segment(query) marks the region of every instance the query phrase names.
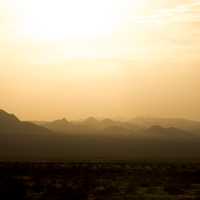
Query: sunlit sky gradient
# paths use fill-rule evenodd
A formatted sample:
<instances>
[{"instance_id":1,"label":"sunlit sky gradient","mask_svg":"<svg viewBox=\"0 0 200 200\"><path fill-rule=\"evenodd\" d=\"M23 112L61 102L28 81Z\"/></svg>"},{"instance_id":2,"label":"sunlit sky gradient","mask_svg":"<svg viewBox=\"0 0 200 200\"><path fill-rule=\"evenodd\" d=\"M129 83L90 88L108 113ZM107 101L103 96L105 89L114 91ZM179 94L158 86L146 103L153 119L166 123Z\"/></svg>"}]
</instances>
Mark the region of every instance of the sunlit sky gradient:
<instances>
[{"instance_id":1,"label":"sunlit sky gradient","mask_svg":"<svg viewBox=\"0 0 200 200\"><path fill-rule=\"evenodd\" d=\"M172 117L184 117L200 120L200 59L199 55L200 49L200 1L184 0L165 1L161 0L50 0L0 0L0 108L15 113L23 119L32 120L46 120L64 117L71 119L77 119L90 116L124 118L131 118L137 116Z\"/></svg>"}]
</instances>

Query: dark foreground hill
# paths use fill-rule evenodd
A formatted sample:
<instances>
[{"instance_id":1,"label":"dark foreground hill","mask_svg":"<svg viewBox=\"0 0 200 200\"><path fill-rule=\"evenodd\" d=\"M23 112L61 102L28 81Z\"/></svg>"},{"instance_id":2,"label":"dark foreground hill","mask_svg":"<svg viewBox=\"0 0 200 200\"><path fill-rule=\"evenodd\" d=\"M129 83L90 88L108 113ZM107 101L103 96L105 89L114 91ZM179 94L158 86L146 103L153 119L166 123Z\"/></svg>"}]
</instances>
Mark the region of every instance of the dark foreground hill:
<instances>
[{"instance_id":1,"label":"dark foreground hill","mask_svg":"<svg viewBox=\"0 0 200 200\"><path fill-rule=\"evenodd\" d=\"M42 127L30 122L23 122L18 119L15 115L11 114L8 113L2 110L0 110L0 134L12 134L13 136L17 134L50 134L51 132L51 131L43 127Z\"/></svg>"},{"instance_id":2,"label":"dark foreground hill","mask_svg":"<svg viewBox=\"0 0 200 200\"><path fill-rule=\"evenodd\" d=\"M34 160L39 161L43 160L52 161L85 160L123 160L146 159L200 159L200 138L198 134L193 134L184 130L171 127L172 128L163 128L160 126L155 126L145 129L135 129L128 125L125 126L120 123L116 124L109 120L103 121L110 125L97 130L96 126L83 126L83 124L76 124L70 125L68 121L64 120L60 122L58 120L54 125L62 124L72 127L69 131L64 133L52 131L38 125L27 122L20 121L16 116L9 114L4 111L0 111L0 160L20 160L30 161Z\"/></svg>"}]
</instances>

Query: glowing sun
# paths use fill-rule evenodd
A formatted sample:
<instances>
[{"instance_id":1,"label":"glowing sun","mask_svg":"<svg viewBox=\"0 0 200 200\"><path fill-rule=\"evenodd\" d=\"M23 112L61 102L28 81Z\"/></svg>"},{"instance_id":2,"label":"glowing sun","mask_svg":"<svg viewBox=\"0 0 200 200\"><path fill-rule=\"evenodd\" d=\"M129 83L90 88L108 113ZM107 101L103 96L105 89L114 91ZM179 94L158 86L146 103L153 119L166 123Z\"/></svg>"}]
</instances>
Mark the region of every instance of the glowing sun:
<instances>
[{"instance_id":1,"label":"glowing sun","mask_svg":"<svg viewBox=\"0 0 200 200\"><path fill-rule=\"evenodd\" d=\"M109 36L120 27L120 25L127 16L128 12L136 10L141 3L141 1L127 0L25 0L21 0L23 6L18 5L18 16L20 16L20 26L22 26L18 29L22 32L24 37L28 37L32 39L43 40L62 40L66 38L69 39L82 39L82 38L86 39L91 38L95 39L99 37Z\"/></svg>"}]
</instances>

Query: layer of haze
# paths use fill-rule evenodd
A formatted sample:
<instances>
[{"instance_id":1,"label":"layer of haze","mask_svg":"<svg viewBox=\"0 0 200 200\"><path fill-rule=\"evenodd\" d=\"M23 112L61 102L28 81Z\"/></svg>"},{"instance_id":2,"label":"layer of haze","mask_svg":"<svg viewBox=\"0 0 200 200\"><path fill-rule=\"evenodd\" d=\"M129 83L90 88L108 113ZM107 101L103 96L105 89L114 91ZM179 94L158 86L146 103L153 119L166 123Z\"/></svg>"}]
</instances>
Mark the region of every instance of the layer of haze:
<instances>
[{"instance_id":1,"label":"layer of haze","mask_svg":"<svg viewBox=\"0 0 200 200\"><path fill-rule=\"evenodd\" d=\"M77 119L92 116L100 117L129 118L137 116L172 117L183 117L195 119L200 119L200 60L199 56L200 48L200 1L184 0L175 0L171 1L157 0L59 0L0 0L0 108L15 113L23 119L30 120L46 120L64 117L71 119Z\"/></svg>"}]
</instances>

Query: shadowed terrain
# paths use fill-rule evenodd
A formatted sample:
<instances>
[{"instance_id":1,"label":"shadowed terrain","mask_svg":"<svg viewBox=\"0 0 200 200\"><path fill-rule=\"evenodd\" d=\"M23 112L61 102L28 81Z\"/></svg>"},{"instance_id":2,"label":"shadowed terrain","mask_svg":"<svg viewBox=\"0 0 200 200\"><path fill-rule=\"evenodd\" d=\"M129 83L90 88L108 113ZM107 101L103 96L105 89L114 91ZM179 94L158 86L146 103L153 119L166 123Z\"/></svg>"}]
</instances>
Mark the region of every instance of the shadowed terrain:
<instances>
[{"instance_id":1,"label":"shadowed terrain","mask_svg":"<svg viewBox=\"0 0 200 200\"><path fill-rule=\"evenodd\" d=\"M36 200L67 200L121 200L125 199L132 200L147 200L151 199L156 200L198 200L200 197L200 169L198 163L170 162L168 163L152 162L153 163L145 162L134 163L130 162L111 162L57 163L0 163L0 194L2 199Z\"/></svg>"},{"instance_id":2,"label":"shadowed terrain","mask_svg":"<svg viewBox=\"0 0 200 200\"><path fill-rule=\"evenodd\" d=\"M4 111L0 111L0 159L3 160L39 161L44 160L54 161L85 160L133 160L138 159L142 160L149 159L155 160L159 159L164 160L188 160L199 159L200 151L200 135L199 137L197 122L195 124L190 130L184 129L187 121L183 123L183 128L180 127L180 121L178 124L178 128L169 126L162 127L160 123L153 125L153 123L149 126L142 126L141 123L126 122L115 121L110 119L98 120L94 118L89 118L82 121L71 122L64 119L51 122L38 122L39 125L29 122L20 121L15 115L9 114ZM192 124L190 120L188 124Z\"/></svg>"}]
</instances>

